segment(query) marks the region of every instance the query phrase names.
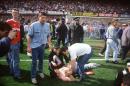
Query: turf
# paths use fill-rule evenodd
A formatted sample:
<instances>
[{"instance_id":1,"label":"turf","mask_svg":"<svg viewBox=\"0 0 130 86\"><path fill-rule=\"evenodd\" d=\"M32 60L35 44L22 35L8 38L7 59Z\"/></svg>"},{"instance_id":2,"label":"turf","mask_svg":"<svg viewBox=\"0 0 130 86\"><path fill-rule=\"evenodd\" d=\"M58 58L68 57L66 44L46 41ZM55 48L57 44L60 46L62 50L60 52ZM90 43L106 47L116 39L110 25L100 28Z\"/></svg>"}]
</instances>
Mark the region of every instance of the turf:
<instances>
[{"instance_id":1,"label":"turf","mask_svg":"<svg viewBox=\"0 0 130 86\"><path fill-rule=\"evenodd\" d=\"M116 75L118 71L125 67L125 64L124 64L120 62L120 64L116 64L108 63L106 65L105 61L91 61L89 62L93 62L101 64L101 66L95 69L94 68L95 75L87 76L85 80L80 82L64 82L60 80L56 79L53 79L49 77L48 62L46 61L44 61L44 71L45 75L46 75L44 79L42 80L38 77L37 76L39 84L37 85L42 86L52 86L50 85L55 86L113 86L114 80ZM9 68L6 62L5 61L0 61L0 86L34 86L31 83L30 76L31 62L23 61L20 62L20 65L22 76L23 77L21 81L17 81L13 79L13 78L9 73ZM99 51L103 45L103 41L101 40L97 40L85 39L85 43L86 43L90 44L93 48L94 52L92 58L90 59L102 59L105 57L99 57L98 54ZM31 59L25 55L27 54L25 53L21 54L20 53L20 58L23 59ZM45 58L46 60L49 53L48 50L46 50L45 54ZM4 57L0 59L1 60L1 59L5 59L5 57Z\"/></svg>"}]
</instances>

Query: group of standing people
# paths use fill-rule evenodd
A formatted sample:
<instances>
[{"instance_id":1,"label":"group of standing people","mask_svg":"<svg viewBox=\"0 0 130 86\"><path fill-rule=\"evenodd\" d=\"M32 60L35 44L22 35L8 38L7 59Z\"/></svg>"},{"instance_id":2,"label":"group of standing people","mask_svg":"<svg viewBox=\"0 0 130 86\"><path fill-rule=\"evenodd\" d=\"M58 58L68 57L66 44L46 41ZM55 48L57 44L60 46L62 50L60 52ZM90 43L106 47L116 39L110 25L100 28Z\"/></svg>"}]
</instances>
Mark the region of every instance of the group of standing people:
<instances>
[{"instance_id":1,"label":"group of standing people","mask_svg":"<svg viewBox=\"0 0 130 86\"><path fill-rule=\"evenodd\" d=\"M80 24L79 19L78 17L74 18L75 23L69 26L70 27L66 26L64 17L63 20L62 18L61 24L58 25L56 29L57 35L57 44L58 48L52 49L52 50L49 56L49 63L50 75L55 76L64 81L76 81L78 80L74 78L73 74L77 74L79 76L79 80L83 80L85 76L85 72L86 70L84 66L92 56L92 49L90 45L82 43L83 41L83 35L84 33L83 28ZM44 51L47 43L51 49L52 48L51 37L50 24L46 22L47 14L44 12L40 12L38 15L38 20L30 25L26 35L27 41L27 52L32 53L31 77L31 80L33 84L37 84L37 77L36 79L37 74L42 78L44 78L43 69L43 60L45 55ZM6 50L7 56L7 61L9 65L10 71L10 72L14 77L16 79L22 79L19 64L20 59L19 56L20 45L21 37L21 31L19 17L19 12L16 8L12 10L12 19L7 20L5 24L10 25L10 26L6 27L9 29L4 33L8 32L9 34L4 40L0 40L0 44L2 45L8 43L9 43L7 47L10 47L9 50ZM118 46L119 42L117 37L116 30L118 27L118 20L112 20L112 21L106 32L106 47L105 56L106 62L109 62L110 47L111 48L113 49L113 63L118 63L118 59L117 59L119 52ZM123 53L122 51L123 58L121 59L124 60L128 51L130 48L130 27L127 25L125 30L123 31L121 41ZM69 41L71 46L67 47L64 46L66 46L65 42L66 38ZM61 40L64 47L60 49L60 44ZM61 59L63 56L66 61L66 63L64 63L63 59ZM11 29L12 27L12 31L10 31ZM0 33L2 33L1 30Z\"/></svg>"},{"instance_id":2,"label":"group of standing people","mask_svg":"<svg viewBox=\"0 0 130 86\"><path fill-rule=\"evenodd\" d=\"M50 24L46 22L46 18L47 14L44 12L40 12L38 15L38 21L34 22L30 25L28 30L26 34L27 42L27 52L32 54L32 58L31 75L31 80L33 84L37 84L37 80L36 78L37 74L42 78L44 78L43 69L43 67L44 51L47 43L49 46L49 48L52 48L51 43L51 37ZM64 68L69 70L67 71L71 74L67 74L72 77L72 75L71 75L75 70L76 65L74 64L78 64L79 66L78 70L75 71L79 71L80 70L80 78L83 79L84 71L83 65L86 63L91 56L91 48L89 45L85 44L76 44L74 43L78 43L82 42L83 38L82 39L83 33L83 29L81 25L79 23L79 18L77 19L78 18L74 19L76 22L74 26L73 25L73 29L69 30L65 24L65 19L62 19L62 23L57 27L57 42L58 46L60 46L60 42L61 40L64 47L65 45L65 39L67 38L67 34L70 32L71 32L69 36L70 37L72 41L71 43L74 44L72 48L62 48L62 55L66 57L67 57L68 50L69 51L71 58L72 56L71 61L70 59L67 66L66 66L67 68L64 67ZM19 54L20 52L21 33L21 29L20 27L21 25L19 19L19 10L15 8L13 9L12 10L12 19L8 19L6 22L10 27L8 28L13 29L13 30L11 36L9 35L8 39L6 40L9 42L8 53L6 51L7 55L7 60L10 70L10 74L16 79L22 79L22 77L19 64L20 62ZM81 56L85 59L81 59L78 63L77 58ZM59 76L61 76L59 71L54 71L57 72ZM72 80L68 80L66 81L70 81ZM15 35L12 36L12 34L13 34ZM80 68L80 66L81 67L81 71ZM9 29L8 31L10 31ZM83 46L85 47L82 47ZM61 69L62 71L62 68Z\"/></svg>"},{"instance_id":3,"label":"group of standing people","mask_svg":"<svg viewBox=\"0 0 130 86\"><path fill-rule=\"evenodd\" d=\"M113 63L117 64L119 61L118 62L118 58L121 54L121 58L123 61L126 60L126 56L129 50L130 42L129 43L130 39L129 30L130 26L129 28L129 23L124 24L120 25L119 26L119 21L117 19L113 19L110 23L107 30L104 38L104 43L105 41L103 49L101 50L99 54L100 56L104 56L103 54L105 51L105 58L107 63L110 62L109 58L111 54L111 48L113 51L113 56L112 54L113 58Z\"/></svg>"}]
</instances>

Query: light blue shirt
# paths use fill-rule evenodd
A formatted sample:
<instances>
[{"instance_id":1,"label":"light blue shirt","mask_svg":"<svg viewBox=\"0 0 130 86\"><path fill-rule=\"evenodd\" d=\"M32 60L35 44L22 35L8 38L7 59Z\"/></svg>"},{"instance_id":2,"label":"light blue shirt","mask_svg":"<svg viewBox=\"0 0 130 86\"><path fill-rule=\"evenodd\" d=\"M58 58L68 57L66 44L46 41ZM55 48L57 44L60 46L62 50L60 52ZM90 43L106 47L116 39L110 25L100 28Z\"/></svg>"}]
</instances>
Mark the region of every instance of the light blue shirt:
<instances>
[{"instance_id":1,"label":"light blue shirt","mask_svg":"<svg viewBox=\"0 0 130 86\"><path fill-rule=\"evenodd\" d=\"M48 40L47 41L48 37L49 35L50 37L50 24L48 23L41 24L38 20L37 22L32 23L28 32L29 37L30 35L31 41L30 47L32 48L36 48L44 44L46 44Z\"/></svg>"},{"instance_id":2,"label":"light blue shirt","mask_svg":"<svg viewBox=\"0 0 130 86\"><path fill-rule=\"evenodd\" d=\"M114 26L110 25L112 26L109 26L106 33L106 37L109 39L113 39L117 38L117 32Z\"/></svg>"}]
</instances>

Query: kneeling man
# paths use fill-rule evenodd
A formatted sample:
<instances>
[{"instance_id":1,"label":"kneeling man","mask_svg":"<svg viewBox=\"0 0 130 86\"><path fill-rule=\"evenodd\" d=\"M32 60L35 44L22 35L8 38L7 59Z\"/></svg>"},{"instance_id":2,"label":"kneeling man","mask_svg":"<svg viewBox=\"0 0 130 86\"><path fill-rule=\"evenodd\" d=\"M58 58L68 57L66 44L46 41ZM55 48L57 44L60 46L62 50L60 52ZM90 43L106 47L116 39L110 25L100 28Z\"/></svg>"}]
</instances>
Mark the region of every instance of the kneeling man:
<instances>
[{"instance_id":1,"label":"kneeling man","mask_svg":"<svg viewBox=\"0 0 130 86\"><path fill-rule=\"evenodd\" d=\"M62 54L67 56L69 53L70 57L70 61L69 64L71 65L73 72L75 72L79 74L80 76L80 80L84 79L85 73L84 65L86 64L92 55L92 49L90 45L83 43L76 43L72 45L67 48L68 47L64 47L60 50L62 50ZM77 61L77 66L76 64Z\"/></svg>"}]
</instances>

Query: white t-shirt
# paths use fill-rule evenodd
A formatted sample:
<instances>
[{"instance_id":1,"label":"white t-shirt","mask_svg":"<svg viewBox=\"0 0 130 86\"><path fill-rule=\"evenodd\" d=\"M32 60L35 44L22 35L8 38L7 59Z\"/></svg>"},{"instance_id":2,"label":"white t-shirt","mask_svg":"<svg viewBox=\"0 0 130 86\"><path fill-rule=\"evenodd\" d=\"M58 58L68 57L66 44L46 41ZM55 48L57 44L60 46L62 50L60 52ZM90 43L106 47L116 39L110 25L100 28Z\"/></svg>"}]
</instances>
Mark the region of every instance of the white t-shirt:
<instances>
[{"instance_id":1,"label":"white t-shirt","mask_svg":"<svg viewBox=\"0 0 130 86\"><path fill-rule=\"evenodd\" d=\"M30 28L30 25L24 25L24 32L27 33Z\"/></svg>"},{"instance_id":2,"label":"white t-shirt","mask_svg":"<svg viewBox=\"0 0 130 86\"><path fill-rule=\"evenodd\" d=\"M70 55L71 60L75 59L80 56L87 54L90 54L91 52L91 46L87 44L81 43L76 43L74 44L69 47L68 46L68 51Z\"/></svg>"}]
</instances>

